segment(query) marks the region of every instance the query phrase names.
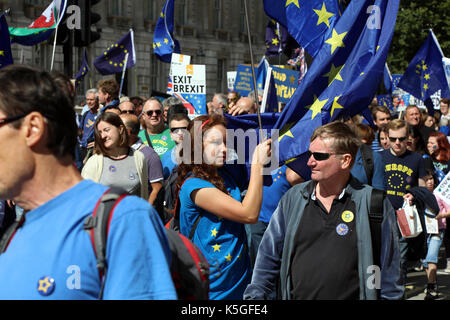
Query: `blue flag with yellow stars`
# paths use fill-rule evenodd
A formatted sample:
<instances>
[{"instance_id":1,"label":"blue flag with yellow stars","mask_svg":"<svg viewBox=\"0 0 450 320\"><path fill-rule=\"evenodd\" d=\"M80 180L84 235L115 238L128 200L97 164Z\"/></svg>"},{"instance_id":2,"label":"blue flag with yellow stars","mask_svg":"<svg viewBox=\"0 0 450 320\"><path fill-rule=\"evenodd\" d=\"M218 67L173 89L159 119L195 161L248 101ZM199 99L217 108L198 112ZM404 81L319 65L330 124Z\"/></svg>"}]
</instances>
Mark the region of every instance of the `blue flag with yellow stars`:
<instances>
[{"instance_id":1,"label":"blue flag with yellow stars","mask_svg":"<svg viewBox=\"0 0 450 320\"><path fill-rule=\"evenodd\" d=\"M76 86L80 85L84 77L89 71L90 70L87 58L87 56L86 47L84 50L82 63L80 69L76 75L75 76L75 84Z\"/></svg>"},{"instance_id":2,"label":"blue flag with yellow stars","mask_svg":"<svg viewBox=\"0 0 450 320\"><path fill-rule=\"evenodd\" d=\"M5 16L3 13L0 17L0 69L10 64L13 64L13 59L11 51L10 38L9 31L7 23Z\"/></svg>"},{"instance_id":3,"label":"blue flag with yellow stars","mask_svg":"<svg viewBox=\"0 0 450 320\"><path fill-rule=\"evenodd\" d=\"M134 33L131 28L128 33L119 40L104 51L100 56L95 59L94 64L95 68L103 75L107 75L117 73L121 73L123 70L125 62L126 54L129 54L127 63L126 68L134 67L136 63L136 59L134 41Z\"/></svg>"},{"instance_id":4,"label":"blue flag with yellow stars","mask_svg":"<svg viewBox=\"0 0 450 320\"><path fill-rule=\"evenodd\" d=\"M352 116L360 113L368 107L377 89L382 76L394 29L399 4L399 0L362 0L351 2L333 29L329 37L325 39L324 44L313 62L305 77L284 109L275 126L279 131L279 159L281 163L287 163L305 155L309 147L309 140L314 130L318 127L342 116ZM304 156L303 160L302 165L306 164Z\"/></svg>"},{"instance_id":5,"label":"blue flag with yellow stars","mask_svg":"<svg viewBox=\"0 0 450 320\"><path fill-rule=\"evenodd\" d=\"M334 26L340 17L338 0L309 0L305 1L297 0L264 0L264 10L268 16L287 28L288 32L297 42L301 46L313 57L317 55L323 43L331 34Z\"/></svg>"},{"instance_id":6,"label":"blue flag with yellow stars","mask_svg":"<svg viewBox=\"0 0 450 320\"><path fill-rule=\"evenodd\" d=\"M153 45L153 49L156 56L162 61L167 63L171 63L171 57L172 53L181 53L179 42L175 39L173 35L174 21L174 0L167 0L163 8L160 16L157 22L154 32Z\"/></svg>"},{"instance_id":7,"label":"blue flag with yellow stars","mask_svg":"<svg viewBox=\"0 0 450 320\"><path fill-rule=\"evenodd\" d=\"M434 107L430 97L437 91L441 89L441 97L445 98L450 97L449 88L446 78L445 72L442 61L443 55L434 33L430 30L429 34L425 42L412 60L399 82L397 86L419 99L423 100L430 114L434 114Z\"/></svg>"},{"instance_id":8,"label":"blue flag with yellow stars","mask_svg":"<svg viewBox=\"0 0 450 320\"><path fill-rule=\"evenodd\" d=\"M291 37L285 27L284 27L271 18L267 24L265 37L266 51L265 56L269 57L272 56L277 56L283 53L290 58L294 53L295 49L299 48L299 46L295 40Z\"/></svg>"}]
</instances>

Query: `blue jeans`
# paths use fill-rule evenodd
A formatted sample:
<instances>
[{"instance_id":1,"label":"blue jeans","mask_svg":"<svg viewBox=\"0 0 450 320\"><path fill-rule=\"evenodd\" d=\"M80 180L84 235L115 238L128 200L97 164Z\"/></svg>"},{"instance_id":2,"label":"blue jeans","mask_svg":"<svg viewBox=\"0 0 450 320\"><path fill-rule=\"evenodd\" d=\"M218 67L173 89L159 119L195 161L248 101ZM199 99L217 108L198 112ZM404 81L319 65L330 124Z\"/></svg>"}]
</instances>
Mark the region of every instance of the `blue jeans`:
<instances>
[{"instance_id":1,"label":"blue jeans","mask_svg":"<svg viewBox=\"0 0 450 320\"><path fill-rule=\"evenodd\" d=\"M442 243L445 231L444 229L443 229L439 231L439 234L428 234L427 243L428 248L426 258L421 260L424 267L424 268L428 268L428 263L432 263L437 264L438 262L438 256L440 247Z\"/></svg>"}]
</instances>

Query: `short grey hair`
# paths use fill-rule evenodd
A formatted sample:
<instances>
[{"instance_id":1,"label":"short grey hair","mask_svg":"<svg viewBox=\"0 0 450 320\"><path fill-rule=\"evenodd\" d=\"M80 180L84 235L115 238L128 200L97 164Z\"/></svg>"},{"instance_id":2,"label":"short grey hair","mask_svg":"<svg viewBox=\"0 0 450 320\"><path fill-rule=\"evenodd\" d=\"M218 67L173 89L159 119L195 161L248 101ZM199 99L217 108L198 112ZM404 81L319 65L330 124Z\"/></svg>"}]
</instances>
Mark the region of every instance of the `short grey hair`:
<instances>
[{"instance_id":1,"label":"short grey hair","mask_svg":"<svg viewBox=\"0 0 450 320\"><path fill-rule=\"evenodd\" d=\"M227 106L228 102L227 96L225 94L221 93L217 93L213 96L217 96L218 102L224 105L225 106Z\"/></svg>"},{"instance_id":2,"label":"short grey hair","mask_svg":"<svg viewBox=\"0 0 450 320\"><path fill-rule=\"evenodd\" d=\"M95 88L90 88L92 89L88 89L85 94L86 95L90 94L94 94L96 95L98 94L98 90Z\"/></svg>"}]
</instances>

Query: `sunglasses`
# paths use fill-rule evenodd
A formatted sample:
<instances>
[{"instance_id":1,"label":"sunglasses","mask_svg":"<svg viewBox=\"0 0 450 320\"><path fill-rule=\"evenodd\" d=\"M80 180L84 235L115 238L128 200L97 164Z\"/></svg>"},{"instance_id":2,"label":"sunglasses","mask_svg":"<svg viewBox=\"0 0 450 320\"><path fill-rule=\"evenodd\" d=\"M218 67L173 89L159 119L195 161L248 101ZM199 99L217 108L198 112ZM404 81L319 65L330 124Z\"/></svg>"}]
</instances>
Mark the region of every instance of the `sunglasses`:
<instances>
[{"instance_id":1,"label":"sunglasses","mask_svg":"<svg viewBox=\"0 0 450 320\"><path fill-rule=\"evenodd\" d=\"M20 119L23 118L28 115L28 113L26 114L18 115L5 118L6 119L0 119L0 125L2 125L10 123Z\"/></svg>"},{"instance_id":2,"label":"sunglasses","mask_svg":"<svg viewBox=\"0 0 450 320\"><path fill-rule=\"evenodd\" d=\"M160 116L162 112L162 111L158 109L159 110L150 110L145 112L146 115L150 117L154 114L156 114L156 116Z\"/></svg>"},{"instance_id":3,"label":"sunglasses","mask_svg":"<svg viewBox=\"0 0 450 320\"><path fill-rule=\"evenodd\" d=\"M125 110L121 111L121 114L134 114L136 113L132 110Z\"/></svg>"},{"instance_id":4,"label":"sunglasses","mask_svg":"<svg viewBox=\"0 0 450 320\"><path fill-rule=\"evenodd\" d=\"M403 136L405 137L389 137L389 140L392 142L396 142L397 139L401 142L405 141L407 137Z\"/></svg>"},{"instance_id":5,"label":"sunglasses","mask_svg":"<svg viewBox=\"0 0 450 320\"><path fill-rule=\"evenodd\" d=\"M173 133L177 131L178 130L184 130L188 128L186 127L172 127L174 128L170 128L170 131Z\"/></svg>"},{"instance_id":6,"label":"sunglasses","mask_svg":"<svg viewBox=\"0 0 450 320\"><path fill-rule=\"evenodd\" d=\"M316 152L312 152L308 150L307 152L308 156L309 159L311 156L312 155L316 161L323 161L329 159L332 154L336 154L334 153L326 153Z\"/></svg>"}]
</instances>

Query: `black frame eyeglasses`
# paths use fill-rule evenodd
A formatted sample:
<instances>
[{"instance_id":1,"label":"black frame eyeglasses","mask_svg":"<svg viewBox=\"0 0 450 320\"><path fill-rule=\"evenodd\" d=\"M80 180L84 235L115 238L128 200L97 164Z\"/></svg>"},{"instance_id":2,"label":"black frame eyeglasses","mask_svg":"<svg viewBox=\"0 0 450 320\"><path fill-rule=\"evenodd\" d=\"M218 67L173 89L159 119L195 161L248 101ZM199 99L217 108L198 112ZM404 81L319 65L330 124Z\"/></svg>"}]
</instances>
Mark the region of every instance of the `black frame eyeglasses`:
<instances>
[{"instance_id":1,"label":"black frame eyeglasses","mask_svg":"<svg viewBox=\"0 0 450 320\"><path fill-rule=\"evenodd\" d=\"M162 111L160 110L149 110L145 112L144 113L149 117L150 117L154 114L156 114L156 116L160 116L162 113Z\"/></svg>"},{"instance_id":2,"label":"black frame eyeglasses","mask_svg":"<svg viewBox=\"0 0 450 320\"><path fill-rule=\"evenodd\" d=\"M407 138L406 136L402 137L389 137L389 140L394 143L398 140L397 139L401 142L405 141Z\"/></svg>"},{"instance_id":3,"label":"black frame eyeglasses","mask_svg":"<svg viewBox=\"0 0 450 320\"><path fill-rule=\"evenodd\" d=\"M0 126L13 122L22 118L23 118L29 114L27 113L28 114L24 114L8 117L4 119L0 119Z\"/></svg>"},{"instance_id":4,"label":"black frame eyeglasses","mask_svg":"<svg viewBox=\"0 0 450 320\"><path fill-rule=\"evenodd\" d=\"M174 128L170 128L170 131L173 133L177 131L178 130L185 130L188 128L186 127L172 127Z\"/></svg>"},{"instance_id":5,"label":"black frame eyeglasses","mask_svg":"<svg viewBox=\"0 0 450 320\"><path fill-rule=\"evenodd\" d=\"M312 152L308 150L307 152L308 156L308 160L311 156L312 155L316 161L323 161L329 159L331 155L335 154L336 155L338 153L328 153L316 152Z\"/></svg>"}]
</instances>

